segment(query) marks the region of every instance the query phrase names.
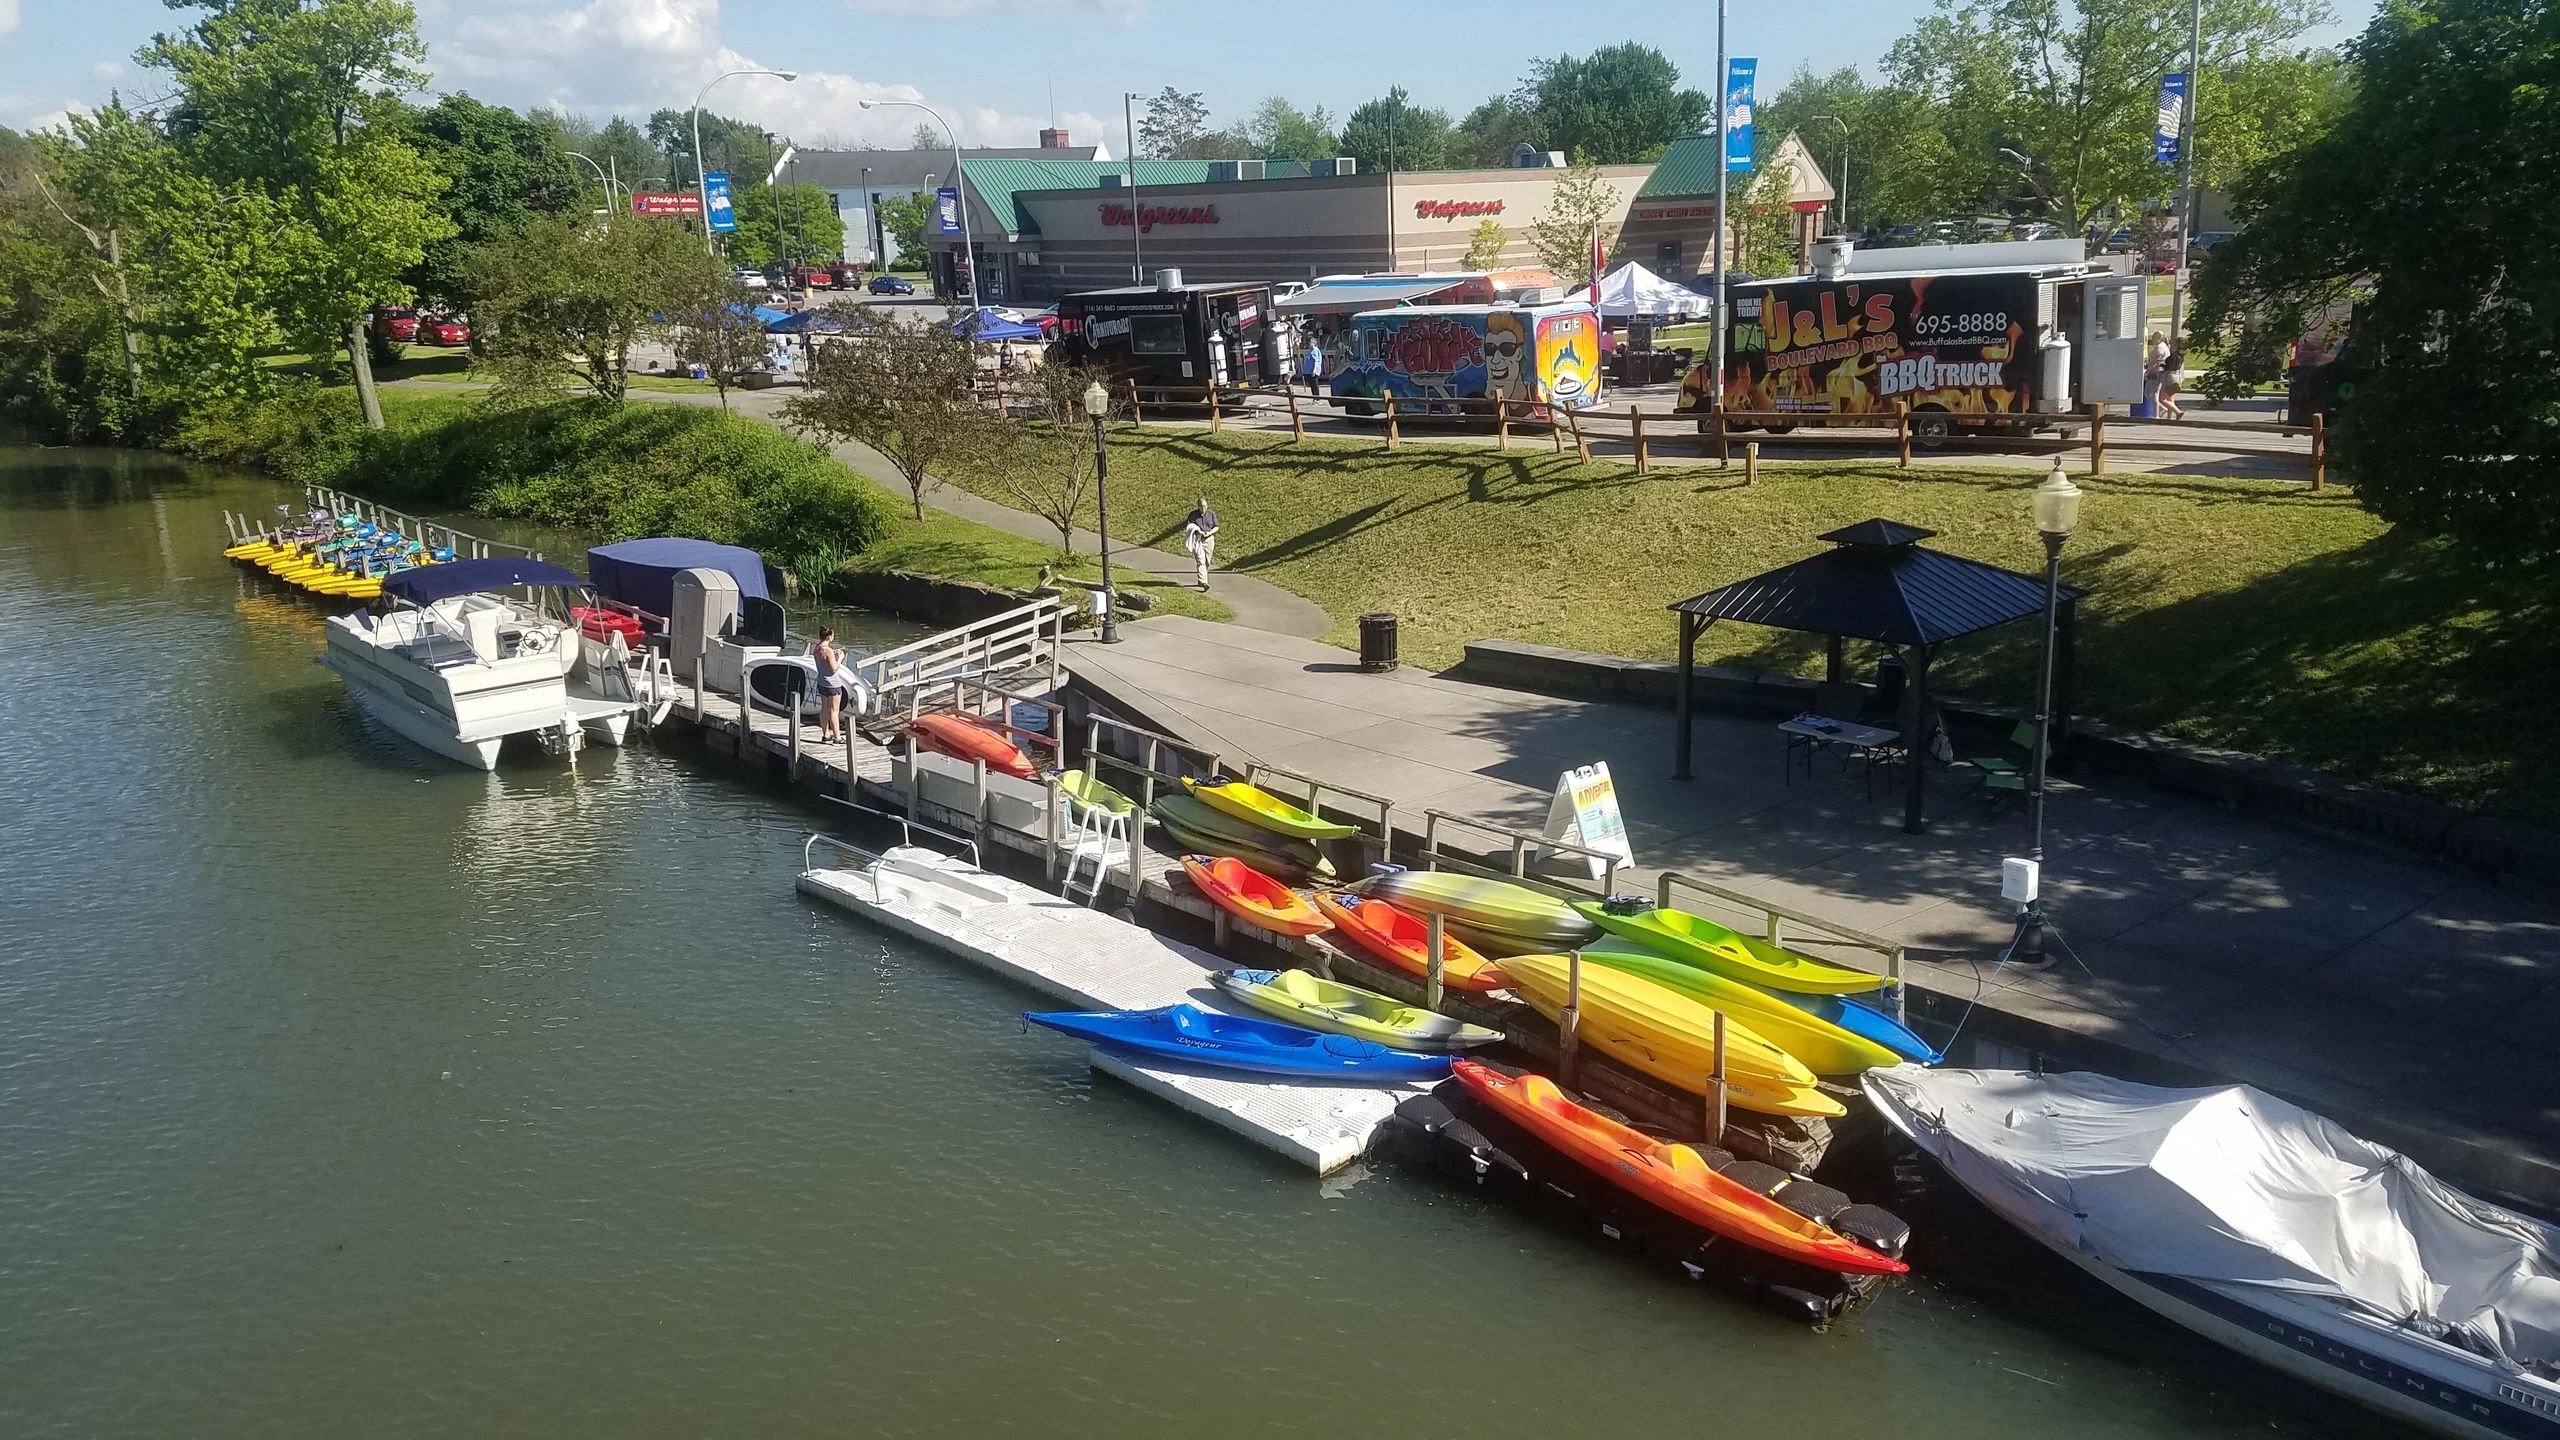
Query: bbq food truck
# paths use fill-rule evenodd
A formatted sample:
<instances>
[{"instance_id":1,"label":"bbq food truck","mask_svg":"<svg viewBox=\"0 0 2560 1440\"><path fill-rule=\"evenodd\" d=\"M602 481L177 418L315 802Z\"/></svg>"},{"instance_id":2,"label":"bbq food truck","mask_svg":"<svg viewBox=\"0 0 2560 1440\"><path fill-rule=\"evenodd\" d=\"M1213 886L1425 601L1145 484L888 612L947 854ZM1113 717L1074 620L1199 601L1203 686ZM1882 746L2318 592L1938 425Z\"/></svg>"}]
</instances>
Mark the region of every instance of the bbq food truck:
<instances>
[{"instance_id":1,"label":"bbq food truck","mask_svg":"<svg viewBox=\"0 0 2560 1440\"><path fill-rule=\"evenodd\" d=\"M1203 387L1214 384L1223 389L1282 380L1288 357L1286 335L1275 321L1268 284L1185 285L1178 270L1164 270L1152 285L1122 287L1065 296L1057 304L1059 338L1052 351L1062 361L1105 369L1119 382L1133 381L1150 398L1203 400Z\"/></svg>"},{"instance_id":2,"label":"bbq food truck","mask_svg":"<svg viewBox=\"0 0 2560 1440\"><path fill-rule=\"evenodd\" d=\"M1381 414L1385 396L1396 396L1399 414L1439 412L1490 416L1490 407L1455 403L1503 398L1522 407L1522 419L1544 419L1551 406L1579 410L1598 404L1601 395L1600 318L1586 302L1542 305L1455 305L1405 306L1357 313L1342 340L1342 363L1328 381L1329 400L1355 414Z\"/></svg>"},{"instance_id":3,"label":"bbq food truck","mask_svg":"<svg viewBox=\"0 0 2560 1440\"><path fill-rule=\"evenodd\" d=\"M1722 408L1741 413L1891 414L1908 404L1917 438L1936 440L1955 430L2022 434L2051 422L2032 418L2143 398L2146 280L2089 263L2078 240L1911 247L1855 255L1845 238L1827 237L1815 246L1815 273L1730 286ZM1678 411L1704 416L1714 410L1719 382L1706 356L1685 376ZM1774 420L1766 428L1784 434L1794 424Z\"/></svg>"}]
</instances>

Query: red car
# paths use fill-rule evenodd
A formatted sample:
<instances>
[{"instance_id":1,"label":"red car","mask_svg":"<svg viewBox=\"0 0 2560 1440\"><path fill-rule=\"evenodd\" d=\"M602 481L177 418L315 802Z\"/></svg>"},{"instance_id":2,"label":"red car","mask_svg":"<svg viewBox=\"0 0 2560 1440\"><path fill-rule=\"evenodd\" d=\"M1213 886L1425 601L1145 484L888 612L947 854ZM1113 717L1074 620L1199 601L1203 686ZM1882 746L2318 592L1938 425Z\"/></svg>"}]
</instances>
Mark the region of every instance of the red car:
<instances>
[{"instance_id":1,"label":"red car","mask_svg":"<svg viewBox=\"0 0 2560 1440\"><path fill-rule=\"evenodd\" d=\"M405 307L383 306L373 311L373 325L377 331L393 342L410 343L418 339L420 320L414 311Z\"/></svg>"},{"instance_id":2,"label":"red car","mask_svg":"<svg viewBox=\"0 0 2560 1440\"><path fill-rule=\"evenodd\" d=\"M418 324L418 336L425 344L447 347L466 347L472 338L468 322L458 317L440 316L426 319Z\"/></svg>"}]
</instances>

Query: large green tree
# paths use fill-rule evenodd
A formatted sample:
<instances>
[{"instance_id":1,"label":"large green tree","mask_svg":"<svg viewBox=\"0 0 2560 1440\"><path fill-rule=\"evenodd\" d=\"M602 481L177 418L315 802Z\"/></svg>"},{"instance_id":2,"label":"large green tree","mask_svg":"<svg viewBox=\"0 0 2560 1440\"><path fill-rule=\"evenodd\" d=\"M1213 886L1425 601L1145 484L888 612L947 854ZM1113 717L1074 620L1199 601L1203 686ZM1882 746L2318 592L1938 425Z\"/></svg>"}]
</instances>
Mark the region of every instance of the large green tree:
<instances>
[{"instance_id":1,"label":"large green tree","mask_svg":"<svg viewBox=\"0 0 2560 1440\"><path fill-rule=\"evenodd\" d=\"M468 282L477 298L478 339L506 392L536 392L582 388L617 404L626 396L629 350L642 339L668 332L717 296L733 295L720 261L705 253L696 233L664 219L615 215L598 222L588 217L535 217L475 247L466 261Z\"/></svg>"},{"instance_id":2,"label":"large green tree","mask_svg":"<svg viewBox=\"0 0 2560 1440\"><path fill-rule=\"evenodd\" d=\"M1451 138L1450 159L1452 164L1468 167L1496 168L1510 165L1517 146L1525 142L1541 152L1551 148L1546 127L1533 105L1512 94L1493 96L1469 112L1456 126Z\"/></svg>"},{"instance_id":3,"label":"large green tree","mask_svg":"<svg viewBox=\"0 0 2560 1440\"><path fill-rule=\"evenodd\" d=\"M929 253L926 234L933 217L934 201L931 195L920 192L884 198L877 208L882 232L890 243L896 263L912 268L925 267Z\"/></svg>"},{"instance_id":4,"label":"large green tree","mask_svg":"<svg viewBox=\"0 0 2560 1440\"><path fill-rule=\"evenodd\" d=\"M1414 106L1401 86L1350 111L1341 134L1339 153L1357 159L1361 171L1414 171L1444 168L1448 165L1454 128L1445 110Z\"/></svg>"},{"instance_id":5,"label":"large green tree","mask_svg":"<svg viewBox=\"0 0 2560 1440\"><path fill-rule=\"evenodd\" d=\"M1857 231L1876 224L1932 219L1972 205L1982 169L1968 157L1960 164L1926 97L1898 87L1871 84L1855 67L1847 67L1825 74L1801 68L1776 94L1760 101L1754 121L1764 160L1786 133L1798 134L1836 185L1847 179L1846 208L1834 217L1839 228Z\"/></svg>"},{"instance_id":6,"label":"large green tree","mask_svg":"<svg viewBox=\"0 0 2560 1440\"><path fill-rule=\"evenodd\" d=\"M1592 163L1575 164L1558 180L1547 207L1530 226L1529 239L1541 263L1568 287L1586 284L1595 277L1592 256L1595 232L1605 255L1616 251L1616 234L1609 223L1620 207L1617 193Z\"/></svg>"},{"instance_id":7,"label":"large green tree","mask_svg":"<svg viewBox=\"0 0 2560 1440\"><path fill-rule=\"evenodd\" d=\"M2560 252L2560 117L2560 7L2509 0L2390 0L2351 50L2362 77L2333 130L2261 165L2239 189L2245 229L2217 247L2200 272L2196 328L2229 344L2216 381L2271 378L2317 314L2355 304L2347 354L2360 373L2333 436L2335 461L2356 483L2359 500L2380 517L2514 553L2547 555L2560 546Z\"/></svg>"},{"instance_id":8,"label":"large green tree","mask_svg":"<svg viewBox=\"0 0 2560 1440\"><path fill-rule=\"evenodd\" d=\"M1680 87L1677 67L1658 49L1631 42L1603 48L1583 57L1563 56L1534 62L1521 96L1535 112L1551 146L1602 165L1645 163L1657 158L1673 139L1699 131L1712 116L1713 99L1697 89Z\"/></svg>"},{"instance_id":9,"label":"large green tree","mask_svg":"<svg viewBox=\"0 0 2560 1440\"><path fill-rule=\"evenodd\" d=\"M1145 102L1145 111L1138 124L1138 146L1142 156L1166 159L1195 158L1193 152L1210 132L1208 108L1200 92L1184 92L1170 85Z\"/></svg>"},{"instance_id":10,"label":"large green tree","mask_svg":"<svg viewBox=\"0 0 2560 1440\"><path fill-rule=\"evenodd\" d=\"M471 248L537 215L558 215L587 211L605 203L604 185L569 152L561 126L540 116L530 117L456 93L410 115L409 141L447 181L443 204L455 233L428 245L423 258L403 279L423 297L466 309L472 300L464 284L464 258Z\"/></svg>"},{"instance_id":11,"label":"large green tree","mask_svg":"<svg viewBox=\"0 0 2560 1440\"><path fill-rule=\"evenodd\" d=\"M769 173L785 142L750 122L704 110L699 116L702 162L710 173L727 173L738 183L760 179ZM674 188L690 187L698 180L694 141L694 112L688 109L662 108L652 113L646 128L648 140L659 150Z\"/></svg>"},{"instance_id":12,"label":"large green tree","mask_svg":"<svg viewBox=\"0 0 2560 1440\"><path fill-rule=\"evenodd\" d=\"M1284 97L1274 95L1263 100L1241 128L1257 156L1263 159L1309 161L1336 155L1336 137L1330 117L1322 105L1303 112Z\"/></svg>"},{"instance_id":13,"label":"large green tree","mask_svg":"<svg viewBox=\"0 0 2560 1440\"><path fill-rule=\"evenodd\" d=\"M581 115L563 115L558 119L566 146L597 164L624 193L651 188L679 187L692 179L689 161L680 174L671 169L668 157L650 141L642 130L620 115L613 115L600 127Z\"/></svg>"},{"instance_id":14,"label":"large green tree","mask_svg":"<svg viewBox=\"0 0 2560 1440\"><path fill-rule=\"evenodd\" d=\"M136 54L142 65L168 73L176 87L173 125L192 171L226 193L274 200L288 223L270 238L269 253L283 260L271 307L290 338L318 352L334 342L346 348L366 424L380 429L383 419L366 350L365 315L372 305L409 298L402 276L453 228L437 206L446 179L406 139L404 95L424 85L423 50L411 5L398 0L172 0L173 7L203 12L191 29L157 36Z\"/></svg>"},{"instance_id":15,"label":"large green tree","mask_svg":"<svg viewBox=\"0 0 2560 1440\"><path fill-rule=\"evenodd\" d=\"M757 183L737 190L733 202L738 228L723 239L724 252L737 264L760 267L786 260L805 263L835 263L844 253L845 225L828 192L814 185L794 184L772 187Z\"/></svg>"}]
</instances>

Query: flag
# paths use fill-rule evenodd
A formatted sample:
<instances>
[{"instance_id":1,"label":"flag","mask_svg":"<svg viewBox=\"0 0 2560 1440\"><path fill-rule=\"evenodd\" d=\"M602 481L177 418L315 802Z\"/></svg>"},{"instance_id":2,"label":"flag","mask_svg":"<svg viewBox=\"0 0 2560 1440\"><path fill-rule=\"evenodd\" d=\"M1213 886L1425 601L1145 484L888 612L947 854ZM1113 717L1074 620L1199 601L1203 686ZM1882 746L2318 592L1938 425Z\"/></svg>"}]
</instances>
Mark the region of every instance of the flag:
<instances>
[{"instance_id":1,"label":"flag","mask_svg":"<svg viewBox=\"0 0 2560 1440\"><path fill-rule=\"evenodd\" d=\"M2159 89L2155 135L2155 162L2173 167L2180 162L2184 135L2184 119L2189 77L2186 73L2174 72L2163 76Z\"/></svg>"},{"instance_id":2,"label":"flag","mask_svg":"<svg viewBox=\"0 0 2560 1440\"><path fill-rule=\"evenodd\" d=\"M1594 223L1590 259L1589 301L1596 308L1600 302L1600 282L1605 261L1605 253L1602 243L1600 226Z\"/></svg>"}]
</instances>

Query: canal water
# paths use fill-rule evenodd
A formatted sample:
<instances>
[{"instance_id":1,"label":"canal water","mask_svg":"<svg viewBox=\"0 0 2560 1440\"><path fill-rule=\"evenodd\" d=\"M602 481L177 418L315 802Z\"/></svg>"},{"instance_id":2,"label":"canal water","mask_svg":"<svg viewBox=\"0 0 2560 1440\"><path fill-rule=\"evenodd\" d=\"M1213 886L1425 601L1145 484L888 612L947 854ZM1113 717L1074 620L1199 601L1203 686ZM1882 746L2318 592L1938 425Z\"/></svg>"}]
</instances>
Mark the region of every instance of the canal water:
<instances>
[{"instance_id":1,"label":"canal water","mask_svg":"<svg viewBox=\"0 0 2560 1440\"><path fill-rule=\"evenodd\" d=\"M0 1294L0 1435L979 1436L1623 1435L2277 1437L2390 1432L2077 1293L2035 1313L1923 1276L1819 1335L1416 1175L1385 1167L1324 1183L1088 1072L1076 1049L1013 1018L1032 997L794 896L802 832L825 819L786 797L645 746L467 774L364 725L319 665L321 609L221 559L221 508L263 510L283 496L268 482L143 455L0 448Z\"/></svg>"}]
</instances>

